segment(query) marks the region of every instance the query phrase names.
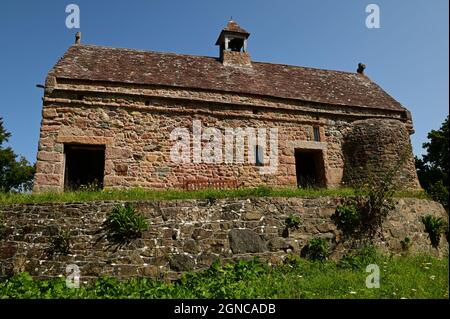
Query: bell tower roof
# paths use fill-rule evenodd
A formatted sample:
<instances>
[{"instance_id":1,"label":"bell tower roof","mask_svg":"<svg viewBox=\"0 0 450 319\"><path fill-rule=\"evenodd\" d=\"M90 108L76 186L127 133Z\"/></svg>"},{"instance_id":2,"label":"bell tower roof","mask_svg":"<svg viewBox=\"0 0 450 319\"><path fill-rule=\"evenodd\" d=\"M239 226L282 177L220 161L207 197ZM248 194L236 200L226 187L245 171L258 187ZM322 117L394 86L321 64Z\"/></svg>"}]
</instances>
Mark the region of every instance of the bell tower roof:
<instances>
[{"instance_id":1,"label":"bell tower roof","mask_svg":"<svg viewBox=\"0 0 450 319\"><path fill-rule=\"evenodd\" d=\"M220 45L222 41L223 42L225 34L241 36L246 39L250 36L250 33L248 32L244 29L239 26L235 21L231 20L230 19L225 28L223 28L216 42L216 45Z\"/></svg>"}]
</instances>

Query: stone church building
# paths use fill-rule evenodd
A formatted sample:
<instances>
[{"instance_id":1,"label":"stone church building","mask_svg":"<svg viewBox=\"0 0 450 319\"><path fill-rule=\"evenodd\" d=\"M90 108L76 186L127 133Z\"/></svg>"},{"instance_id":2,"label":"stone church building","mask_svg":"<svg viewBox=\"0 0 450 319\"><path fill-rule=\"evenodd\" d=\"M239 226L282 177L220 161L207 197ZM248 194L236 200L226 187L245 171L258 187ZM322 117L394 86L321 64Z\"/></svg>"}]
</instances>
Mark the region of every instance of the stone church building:
<instances>
[{"instance_id":1,"label":"stone church building","mask_svg":"<svg viewBox=\"0 0 450 319\"><path fill-rule=\"evenodd\" d=\"M33 191L60 191L76 189L84 185L94 184L106 189L139 187L152 189L212 187L254 187L260 185L279 187L338 187L342 185L354 185L365 180L381 178L394 169L396 179L404 188L419 188L409 136L414 132L410 112L364 74L364 65L360 63L355 73L252 61L248 49L249 33L231 20L220 34L216 43L219 49L217 57L209 57L115 48L81 44L79 33L75 42L49 72L45 84L39 145ZM171 153L177 140L172 138L174 130L181 128L192 133L196 122L201 124L201 129L215 128L224 133L225 129L277 128L277 148L270 147L268 136L264 142L257 141L255 145L245 144L244 155L255 160L242 162L174 161ZM276 170L268 174L262 174L260 169L267 164L266 159L275 154L277 162ZM211 139L202 137L198 143L204 147ZM190 142L189 153L194 149L195 137L191 136Z\"/></svg>"}]
</instances>

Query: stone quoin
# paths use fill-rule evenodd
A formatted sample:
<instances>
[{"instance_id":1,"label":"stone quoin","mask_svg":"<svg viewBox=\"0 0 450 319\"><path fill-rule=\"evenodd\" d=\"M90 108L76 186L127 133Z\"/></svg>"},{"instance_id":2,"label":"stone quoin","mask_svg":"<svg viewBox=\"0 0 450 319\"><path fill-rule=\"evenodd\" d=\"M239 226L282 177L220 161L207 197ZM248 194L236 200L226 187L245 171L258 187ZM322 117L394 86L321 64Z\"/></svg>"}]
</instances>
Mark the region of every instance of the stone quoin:
<instances>
[{"instance_id":1,"label":"stone quoin","mask_svg":"<svg viewBox=\"0 0 450 319\"><path fill-rule=\"evenodd\" d=\"M397 176L403 187L411 189L420 188L415 171L409 135L414 132L410 112L369 78L361 63L354 73L252 61L248 48L249 33L231 20L220 34L216 43L219 48L219 57L208 57L114 48L82 44L81 35L50 71L46 79L43 101L42 119L34 185L34 192L70 190L93 183L105 189L138 187L153 189L180 188L186 180L238 180L241 187L265 185L276 187L315 186L332 188L352 184L370 176L380 176L402 160ZM170 156L174 141L169 138L176 128L191 128L194 121L200 121L203 128L214 127L224 132L226 128L276 128L278 132L277 167L271 174L260 174L261 163L240 163L176 162ZM244 152L269 156L270 146L266 144L245 148Z\"/></svg>"}]
</instances>

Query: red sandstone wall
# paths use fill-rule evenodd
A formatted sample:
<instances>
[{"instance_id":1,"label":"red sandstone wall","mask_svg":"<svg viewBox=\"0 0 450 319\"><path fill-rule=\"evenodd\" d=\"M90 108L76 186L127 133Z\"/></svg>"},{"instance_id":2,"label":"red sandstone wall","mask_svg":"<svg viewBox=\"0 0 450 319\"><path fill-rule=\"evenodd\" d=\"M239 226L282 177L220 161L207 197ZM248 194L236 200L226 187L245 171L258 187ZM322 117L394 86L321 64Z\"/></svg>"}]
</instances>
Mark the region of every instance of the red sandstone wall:
<instances>
[{"instance_id":1,"label":"red sandstone wall","mask_svg":"<svg viewBox=\"0 0 450 319\"><path fill-rule=\"evenodd\" d=\"M246 188L263 184L274 186L296 186L295 149L313 149L322 151L326 187L340 186L344 167L342 145L345 134L351 129L351 123L355 118L383 114L378 110L354 110L341 108L321 107L305 104L294 105L290 102L285 104L273 99L253 98L228 94L180 91L174 91L170 89L150 90L131 88L126 90L120 87L104 87L98 86L59 84L59 88L45 95L34 191L62 191L64 187L64 145L76 143L83 144L105 145L104 188L136 187L155 188L176 188L186 179L197 178L237 178ZM203 128L212 127L220 129L223 135L225 127L237 128L261 127L278 129L278 166L275 174L261 175L258 167L253 164L211 164L203 163L177 164L170 159L170 151L175 142L170 140L170 134L174 128L185 127L192 133L192 119L200 120ZM320 142L313 142L313 126L320 127ZM389 113L383 115L393 117L401 115ZM352 117L343 113L352 111Z\"/></svg>"}]
</instances>

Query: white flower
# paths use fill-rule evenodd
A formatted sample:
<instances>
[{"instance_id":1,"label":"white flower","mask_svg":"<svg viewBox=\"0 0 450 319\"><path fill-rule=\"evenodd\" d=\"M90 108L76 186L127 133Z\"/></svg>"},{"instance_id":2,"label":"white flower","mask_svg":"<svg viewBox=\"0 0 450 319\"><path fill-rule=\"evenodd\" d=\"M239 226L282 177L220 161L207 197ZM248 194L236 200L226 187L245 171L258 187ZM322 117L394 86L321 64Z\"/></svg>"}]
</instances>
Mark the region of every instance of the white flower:
<instances>
[{"instance_id":1,"label":"white flower","mask_svg":"<svg viewBox=\"0 0 450 319\"><path fill-rule=\"evenodd\" d=\"M432 281L433 280L435 279L435 275L433 275L429 277Z\"/></svg>"},{"instance_id":2,"label":"white flower","mask_svg":"<svg viewBox=\"0 0 450 319\"><path fill-rule=\"evenodd\" d=\"M355 291L351 291L348 293L352 294L356 294L356 292Z\"/></svg>"}]
</instances>

